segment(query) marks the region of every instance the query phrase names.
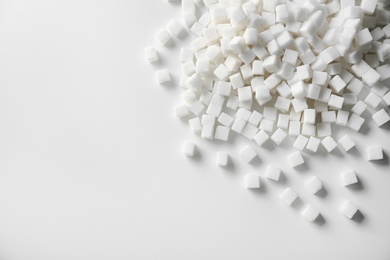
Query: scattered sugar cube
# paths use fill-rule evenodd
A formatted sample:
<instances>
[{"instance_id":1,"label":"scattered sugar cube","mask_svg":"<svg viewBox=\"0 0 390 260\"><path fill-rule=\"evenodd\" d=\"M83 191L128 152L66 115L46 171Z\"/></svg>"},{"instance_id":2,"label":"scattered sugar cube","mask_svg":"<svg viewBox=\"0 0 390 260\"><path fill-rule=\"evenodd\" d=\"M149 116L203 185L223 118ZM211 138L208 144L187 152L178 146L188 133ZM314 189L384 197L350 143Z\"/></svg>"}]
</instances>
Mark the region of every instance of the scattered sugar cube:
<instances>
[{"instance_id":1,"label":"scattered sugar cube","mask_svg":"<svg viewBox=\"0 0 390 260\"><path fill-rule=\"evenodd\" d=\"M171 79L169 71L166 69L161 69L163 70L159 70L155 72L155 75L157 83L160 84L166 83L171 81Z\"/></svg>"},{"instance_id":2,"label":"scattered sugar cube","mask_svg":"<svg viewBox=\"0 0 390 260\"><path fill-rule=\"evenodd\" d=\"M385 124L390 121L390 115L383 109L380 110L374 114L372 116L373 121L377 124L378 128L379 127Z\"/></svg>"},{"instance_id":3,"label":"scattered sugar cube","mask_svg":"<svg viewBox=\"0 0 390 260\"><path fill-rule=\"evenodd\" d=\"M293 147L301 151L303 151L303 150L308 142L309 140L308 138L302 135L299 135L295 141L293 145Z\"/></svg>"},{"instance_id":4,"label":"scattered sugar cube","mask_svg":"<svg viewBox=\"0 0 390 260\"><path fill-rule=\"evenodd\" d=\"M270 138L268 134L263 130L260 130L253 138L254 141L260 146L262 146L266 140L267 141Z\"/></svg>"},{"instance_id":5,"label":"scattered sugar cube","mask_svg":"<svg viewBox=\"0 0 390 260\"><path fill-rule=\"evenodd\" d=\"M315 176L306 182L306 188L313 194L315 194L323 188L323 186L321 180L317 177Z\"/></svg>"},{"instance_id":6,"label":"scattered sugar cube","mask_svg":"<svg viewBox=\"0 0 390 260\"><path fill-rule=\"evenodd\" d=\"M218 122L226 127L230 127L232 124L234 120L231 116L225 113L221 113L217 120Z\"/></svg>"},{"instance_id":7,"label":"scattered sugar cube","mask_svg":"<svg viewBox=\"0 0 390 260\"><path fill-rule=\"evenodd\" d=\"M265 131L268 132L272 132L274 125L274 121L266 119L262 119L260 123L260 127L259 127L260 129Z\"/></svg>"},{"instance_id":8,"label":"scattered sugar cube","mask_svg":"<svg viewBox=\"0 0 390 260\"><path fill-rule=\"evenodd\" d=\"M287 158L289 163L291 167L296 167L300 165L304 164L304 159L300 151L297 151L289 155L288 156Z\"/></svg>"},{"instance_id":9,"label":"scattered sugar cube","mask_svg":"<svg viewBox=\"0 0 390 260\"><path fill-rule=\"evenodd\" d=\"M269 165L267 168L266 174L266 178L277 181L279 180L281 173L281 169L275 166Z\"/></svg>"},{"instance_id":10,"label":"scattered sugar cube","mask_svg":"<svg viewBox=\"0 0 390 260\"><path fill-rule=\"evenodd\" d=\"M287 137L287 133L281 129L279 128L278 128L271 137L271 140L274 141L275 144L280 145L283 140Z\"/></svg>"},{"instance_id":11,"label":"scattered sugar cube","mask_svg":"<svg viewBox=\"0 0 390 260\"><path fill-rule=\"evenodd\" d=\"M217 157L216 161L218 166L223 167L227 166L229 158L229 157L228 153L224 152L217 152Z\"/></svg>"},{"instance_id":12,"label":"scattered sugar cube","mask_svg":"<svg viewBox=\"0 0 390 260\"><path fill-rule=\"evenodd\" d=\"M244 128L241 134L251 140L252 140L254 136L255 136L259 129L255 126L249 123L247 123Z\"/></svg>"},{"instance_id":13,"label":"scattered sugar cube","mask_svg":"<svg viewBox=\"0 0 390 260\"><path fill-rule=\"evenodd\" d=\"M155 62L159 60L159 57L157 52L155 48L153 47L147 47L149 48L145 48L145 56L148 62L153 63L151 62Z\"/></svg>"},{"instance_id":14,"label":"scattered sugar cube","mask_svg":"<svg viewBox=\"0 0 390 260\"><path fill-rule=\"evenodd\" d=\"M348 122L349 114L349 112L348 111L340 110L338 111L337 112L337 116L335 124L341 126L346 126Z\"/></svg>"},{"instance_id":15,"label":"scattered sugar cube","mask_svg":"<svg viewBox=\"0 0 390 260\"><path fill-rule=\"evenodd\" d=\"M369 161L378 160L382 160L383 158L383 153L382 146L378 145L374 146L371 146L367 148L367 156Z\"/></svg>"},{"instance_id":16,"label":"scattered sugar cube","mask_svg":"<svg viewBox=\"0 0 390 260\"><path fill-rule=\"evenodd\" d=\"M327 152L331 152L332 151L337 147L337 143L336 142L332 137L328 136L324 138L321 142L322 146L324 147Z\"/></svg>"},{"instance_id":17,"label":"scattered sugar cube","mask_svg":"<svg viewBox=\"0 0 390 260\"><path fill-rule=\"evenodd\" d=\"M191 119L188 121L190 126L190 128L193 133L197 133L201 132L202 128L201 122L199 118L198 117L194 117L196 118Z\"/></svg>"},{"instance_id":18,"label":"scattered sugar cube","mask_svg":"<svg viewBox=\"0 0 390 260\"><path fill-rule=\"evenodd\" d=\"M245 177L245 187L248 189L260 188L260 179L259 175L253 174L247 174Z\"/></svg>"},{"instance_id":19,"label":"scattered sugar cube","mask_svg":"<svg viewBox=\"0 0 390 260\"><path fill-rule=\"evenodd\" d=\"M196 148L195 144L193 142L189 141L185 141L183 144L183 152L186 156L190 157L194 156Z\"/></svg>"},{"instance_id":20,"label":"scattered sugar cube","mask_svg":"<svg viewBox=\"0 0 390 260\"><path fill-rule=\"evenodd\" d=\"M302 212L301 215L306 219L311 222L314 222L320 214L320 212L315 208L309 204L305 208Z\"/></svg>"},{"instance_id":21,"label":"scattered sugar cube","mask_svg":"<svg viewBox=\"0 0 390 260\"><path fill-rule=\"evenodd\" d=\"M216 128L214 137L216 140L227 141L228 141L230 130L230 129L224 126L218 125Z\"/></svg>"},{"instance_id":22,"label":"scattered sugar cube","mask_svg":"<svg viewBox=\"0 0 390 260\"><path fill-rule=\"evenodd\" d=\"M289 206L291 206L294 201L298 198L298 194L293 190L289 187L281 194L280 199Z\"/></svg>"},{"instance_id":23,"label":"scattered sugar cube","mask_svg":"<svg viewBox=\"0 0 390 260\"><path fill-rule=\"evenodd\" d=\"M349 119L347 125L348 127L357 132L359 131L365 120L365 119L353 113Z\"/></svg>"},{"instance_id":24,"label":"scattered sugar cube","mask_svg":"<svg viewBox=\"0 0 390 260\"><path fill-rule=\"evenodd\" d=\"M257 155L257 153L254 148L253 149L250 145L246 145L239 153L241 157L245 162L250 163Z\"/></svg>"},{"instance_id":25,"label":"scattered sugar cube","mask_svg":"<svg viewBox=\"0 0 390 260\"><path fill-rule=\"evenodd\" d=\"M155 38L160 44L164 46L168 45L171 41L171 36L165 28L164 28L157 32Z\"/></svg>"},{"instance_id":26,"label":"scattered sugar cube","mask_svg":"<svg viewBox=\"0 0 390 260\"><path fill-rule=\"evenodd\" d=\"M315 151L316 153L321 142L321 140L317 138L313 137L310 137L307 145L306 148L308 150L315 153Z\"/></svg>"},{"instance_id":27,"label":"scattered sugar cube","mask_svg":"<svg viewBox=\"0 0 390 260\"><path fill-rule=\"evenodd\" d=\"M352 219L355 214L357 213L358 209L359 208L348 200L344 202L344 203L340 208L340 212L350 219Z\"/></svg>"},{"instance_id":28,"label":"scattered sugar cube","mask_svg":"<svg viewBox=\"0 0 390 260\"><path fill-rule=\"evenodd\" d=\"M341 180L343 185L346 186L354 184L358 182L358 180L355 171L351 169L350 169L341 173Z\"/></svg>"},{"instance_id":29,"label":"scattered sugar cube","mask_svg":"<svg viewBox=\"0 0 390 260\"><path fill-rule=\"evenodd\" d=\"M343 137L338 140L338 142L343 149L347 152L352 148L355 146L355 142L353 141L349 135L344 135Z\"/></svg>"}]
</instances>

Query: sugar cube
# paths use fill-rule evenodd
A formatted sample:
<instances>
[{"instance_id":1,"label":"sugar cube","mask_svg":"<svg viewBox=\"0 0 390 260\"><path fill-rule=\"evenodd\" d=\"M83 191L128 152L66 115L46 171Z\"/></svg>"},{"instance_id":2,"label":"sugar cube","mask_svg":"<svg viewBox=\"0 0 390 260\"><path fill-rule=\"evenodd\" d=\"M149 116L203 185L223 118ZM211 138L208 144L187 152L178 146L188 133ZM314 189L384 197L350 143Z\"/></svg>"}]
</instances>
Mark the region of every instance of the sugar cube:
<instances>
[{"instance_id":1,"label":"sugar cube","mask_svg":"<svg viewBox=\"0 0 390 260\"><path fill-rule=\"evenodd\" d=\"M291 206L294 201L298 198L298 194L292 189L289 187L280 195L280 199L289 206Z\"/></svg>"},{"instance_id":2,"label":"sugar cube","mask_svg":"<svg viewBox=\"0 0 390 260\"><path fill-rule=\"evenodd\" d=\"M248 189L260 188L260 179L259 175L253 174L247 174L245 177L245 187Z\"/></svg>"},{"instance_id":3,"label":"sugar cube","mask_svg":"<svg viewBox=\"0 0 390 260\"><path fill-rule=\"evenodd\" d=\"M308 138L302 135L299 135L295 141L293 145L293 147L301 151L303 151L303 150L308 142L309 140Z\"/></svg>"},{"instance_id":4,"label":"sugar cube","mask_svg":"<svg viewBox=\"0 0 390 260\"><path fill-rule=\"evenodd\" d=\"M306 188L313 194L315 194L323 188L323 186L321 181L318 177L314 176L306 182Z\"/></svg>"},{"instance_id":5,"label":"sugar cube","mask_svg":"<svg viewBox=\"0 0 390 260\"><path fill-rule=\"evenodd\" d=\"M224 152L217 152L217 157L216 161L218 166L224 167L227 166L229 158L229 157L228 153Z\"/></svg>"},{"instance_id":6,"label":"sugar cube","mask_svg":"<svg viewBox=\"0 0 390 260\"><path fill-rule=\"evenodd\" d=\"M348 200L343 203L343 204L340 208L340 212L346 216L347 217L351 219L352 219L355 214L357 213L358 209L359 208Z\"/></svg>"},{"instance_id":7,"label":"sugar cube","mask_svg":"<svg viewBox=\"0 0 390 260\"><path fill-rule=\"evenodd\" d=\"M266 174L266 178L276 181L278 181L280 177L281 173L281 169L275 166L271 165L270 164L267 168Z\"/></svg>"},{"instance_id":8,"label":"sugar cube","mask_svg":"<svg viewBox=\"0 0 390 260\"><path fill-rule=\"evenodd\" d=\"M264 142L268 140L269 139L269 135L263 130L260 130L253 138L254 141L260 146L264 144Z\"/></svg>"},{"instance_id":9,"label":"sugar cube","mask_svg":"<svg viewBox=\"0 0 390 260\"><path fill-rule=\"evenodd\" d=\"M257 153L254 148L253 149L250 145L247 145L240 151L240 155L243 160L248 163L250 163L257 155Z\"/></svg>"},{"instance_id":10,"label":"sugar cube","mask_svg":"<svg viewBox=\"0 0 390 260\"><path fill-rule=\"evenodd\" d=\"M281 129L279 128L278 128L271 137L271 139L276 145L280 145L283 140L287 137L287 133Z\"/></svg>"},{"instance_id":11,"label":"sugar cube","mask_svg":"<svg viewBox=\"0 0 390 260\"><path fill-rule=\"evenodd\" d=\"M302 212L301 215L306 219L311 222L314 222L320 214L320 212L315 208L309 204L305 208Z\"/></svg>"},{"instance_id":12,"label":"sugar cube","mask_svg":"<svg viewBox=\"0 0 390 260\"><path fill-rule=\"evenodd\" d=\"M343 137L338 140L338 142L343 149L347 152L352 148L355 146L355 142L353 141L349 135L344 135Z\"/></svg>"},{"instance_id":13,"label":"sugar cube","mask_svg":"<svg viewBox=\"0 0 390 260\"><path fill-rule=\"evenodd\" d=\"M183 151L184 155L188 156L189 157L190 157L194 156L196 148L195 144L193 142L189 141L185 141L183 144Z\"/></svg>"},{"instance_id":14,"label":"sugar cube","mask_svg":"<svg viewBox=\"0 0 390 260\"><path fill-rule=\"evenodd\" d=\"M324 147L327 152L331 152L332 151L337 147L337 143L336 142L332 137L328 136L324 138L321 142L322 146Z\"/></svg>"},{"instance_id":15,"label":"sugar cube","mask_svg":"<svg viewBox=\"0 0 390 260\"><path fill-rule=\"evenodd\" d=\"M166 69L161 69L163 70L159 70L155 72L155 75L157 83L160 84L166 83L171 81L171 79L169 71Z\"/></svg>"},{"instance_id":16,"label":"sugar cube","mask_svg":"<svg viewBox=\"0 0 390 260\"><path fill-rule=\"evenodd\" d=\"M382 146L378 145L374 145L376 146L371 146L367 148L367 157L369 161L378 160L382 160L383 158L383 153Z\"/></svg>"},{"instance_id":17,"label":"sugar cube","mask_svg":"<svg viewBox=\"0 0 390 260\"><path fill-rule=\"evenodd\" d=\"M343 186L348 186L354 184L358 182L358 179L354 170L350 169L341 173L341 179Z\"/></svg>"},{"instance_id":18,"label":"sugar cube","mask_svg":"<svg viewBox=\"0 0 390 260\"><path fill-rule=\"evenodd\" d=\"M291 154L289 154L287 158L289 163L291 167L296 167L300 165L304 164L304 159L300 151L296 151Z\"/></svg>"}]
</instances>

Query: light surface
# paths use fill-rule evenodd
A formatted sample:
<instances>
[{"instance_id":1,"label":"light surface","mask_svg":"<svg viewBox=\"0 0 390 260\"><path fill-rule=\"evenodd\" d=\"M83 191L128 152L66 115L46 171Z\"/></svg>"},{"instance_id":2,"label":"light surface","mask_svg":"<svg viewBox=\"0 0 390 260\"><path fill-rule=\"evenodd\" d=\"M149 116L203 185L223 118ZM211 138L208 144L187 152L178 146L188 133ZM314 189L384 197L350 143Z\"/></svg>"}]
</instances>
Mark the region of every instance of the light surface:
<instances>
[{"instance_id":1,"label":"light surface","mask_svg":"<svg viewBox=\"0 0 390 260\"><path fill-rule=\"evenodd\" d=\"M328 154L323 151L316 155L304 154L306 166L293 169L288 166L287 155L293 152L292 140L285 140L279 148L267 141L266 149L232 133L231 143L205 141L192 134L187 124L175 118L172 107L180 104L178 47L189 42L188 38L165 51L159 47L163 63L153 66L145 62L143 48L153 44L155 33L172 19L180 16L180 7L163 0L101 0L2 0L0 4L0 260L46 260L165 259L169 260L304 259L327 260L331 259L378 260L390 259L390 173L389 169L390 137L388 124L381 129L376 128L371 119L361 133L356 134L349 130L336 130L336 140L347 133L356 141L357 150L353 149L348 154L340 150ZM350 221L338 211L344 200L349 200L360 208L362 216ZM288 185L300 194L301 202L292 207L286 206L278 197ZM251 164L244 163L237 153L249 142L257 148L260 157ZM371 162L366 161L365 147L378 144L383 146L386 157L383 161ZM173 73L174 85L160 86L154 82L154 71L166 67ZM340 172L353 168L359 177L359 186L346 188L341 183ZM314 223L307 222L299 213L309 203L321 212L323 219ZM304 183L315 175L321 179L327 192L311 195ZM244 176L253 173L260 174L262 183L261 190L247 190L244 185ZM192 140L198 145L200 156L188 158L182 154L183 140ZM280 183L264 178L268 164L279 166L283 172ZM226 168L216 166L216 151L225 151L230 153L233 164Z\"/></svg>"}]
</instances>

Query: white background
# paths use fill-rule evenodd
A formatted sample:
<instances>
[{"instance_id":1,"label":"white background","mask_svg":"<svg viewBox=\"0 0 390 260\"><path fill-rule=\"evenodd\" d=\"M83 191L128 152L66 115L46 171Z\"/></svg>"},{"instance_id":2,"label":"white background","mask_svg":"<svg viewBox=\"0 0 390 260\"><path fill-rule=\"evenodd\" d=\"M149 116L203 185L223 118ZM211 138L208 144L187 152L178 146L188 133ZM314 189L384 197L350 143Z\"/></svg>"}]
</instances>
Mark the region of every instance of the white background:
<instances>
[{"instance_id":1,"label":"white background","mask_svg":"<svg viewBox=\"0 0 390 260\"><path fill-rule=\"evenodd\" d=\"M206 259L271 259L362 260L366 259L390 260L390 177L388 156L380 163L368 163L364 149L370 144L382 144L386 154L390 153L389 128L376 129L370 119L361 133L355 134L348 130L334 129L337 139L347 132L356 140L358 149L348 154L340 150L329 154L305 154L306 166L293 170L286 163L286 155L293 151L290 140L278 147L269 144L264 148L257 147L261 159L248 166L238 156L238 151L250 141L232 134L231 142L227 144L202 140L191 133L186 123L175 118L172 107L180 103L178 49L189 43L189 39L178 42L167 51L160 47L162 63L153 66L145 62L143 48L154 44L154 34L172 18L180 16L180 7L163 0L99 0L0 0L0 260L109 259ZM321 196L311 195L303 184L314 174L323 180L327 192ZM340 171L355 168L361 182L356 188L344 188L340 182ZM354 220L347 219L337 210L347 198L360 207L362 215ZM154 70L167 66L173 75L175 84L161 87L154 82ZM279 201L279 195L288 185L297 191L301 199L292 209ZM321 211L323 219L311 224L299 215L301 210L309 202ZM244 175L255 172L261 176L263 187L260 191L247 191L243 185ZM277 183L264 179L264 172L268 164L278 165L284 170L282 182ZM198 145L200 156L190 159L182 155L181 148L183 140L194 140ZM229 151L234 162L226 170L214 165L217 150Z\"/></svg>"}]
</instances>

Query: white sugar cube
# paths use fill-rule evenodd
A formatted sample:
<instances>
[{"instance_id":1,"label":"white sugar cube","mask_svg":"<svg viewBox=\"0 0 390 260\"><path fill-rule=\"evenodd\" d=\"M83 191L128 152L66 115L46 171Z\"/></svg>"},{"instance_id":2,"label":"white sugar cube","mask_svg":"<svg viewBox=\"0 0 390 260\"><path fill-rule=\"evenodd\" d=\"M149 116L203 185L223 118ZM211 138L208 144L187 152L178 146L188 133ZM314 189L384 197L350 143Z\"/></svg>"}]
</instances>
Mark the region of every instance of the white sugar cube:
<instances>
[{"instance_id":1,"label":"white sugar cube","mask_svg":"<svg viewBox=\"0 0 390 260\"><path fill-rule=\"evenodd\" d=\"M246 145L239 153L241 157L245 162L250 163L257 155L257 153L254 148L253 149L250 145Z\"/></svg>"},{"instance_id":2,"label":"white sugar cube","mask_svg":"<svg viewBox=\"0 0 390 260\"><path fill-rule=\"evenodd\" d=\"M231 128L234 131L240 134L241 134L246 124L246 120L245 122L244 120L240 118L236 118Z\"/></svg>"},{"instance_id":3,"label":"white sugar cube","mask_svg":"<svg viewBox=\"0 0 390 260\"><path fill-rule=\"evenodd\" d=\"M363 114L362 113L366 110L367 106L363 101L359 100L351 109L351 113L352 112L359 116Z\"/></svg>"},{"instance_id":4,"label":"white sugar cube","mask_svg":"<svg viewBox=\"0 0 390 260\"><path fill-rule=\"evenodd\" d=\"M302 212L301 215L306 219L311 222L314 222L320 214L320 212L315 208L309 204L305 208Z\"/></svg>"},{"instance_id":5,"label":"white sugar cube","mask_svg":"<svg viewBox=\"0 0 390 260\"><path fill-rule=\"evenodd\" d=\"M155 77L158 84L161 84L166 83L171 81L171 79L169 71L166 69L161 69L163 70L159 70L155 72Z\"/></svg>"},{"instance_id":6,"label":"white sugar cube","mask_svg":"<svg viewBox=\"0 0 390 260\"><path fill-rule=\"evenodd\" d=\"M343 203L343 204L340 208L340 212L346 216L347 217L351 219L352 219L355 214L357 213L358 209L359 208L348 200Z\"/></svg>"},{"instance_id":7,"label":"white sugar cube","mask_svg":"<svg viewBox=\"0 0 390 260\"><path fill-rule=\"evenodd\" d=\"M280 177L281 173L281 169L275 166L269 165L267 168L266 174L266 178L276 181L278 181Z\"/></svg>"},{"instance_id":8,"label":"white sugar cube","mask_svg":"<svg viewBox=\"0 0 390 260\"><path fill-rule=\"evenodd\" d=\"M340 110L338 111L337 112L337 116L335 124L341 126L346 126L348 122L349 114L349 112L348 111Z\"/></svg>"},{"instance_id":9,"label":"white sugar cube","mask_svg":"<svg viewBox=\"0 0 390 260\"><path fill-rule=\"evenodd\" d=\"M315 194L323 188L323 186L321 181L318 177L314 176L305 183L307 189L313 194Z\"/></svg>"},{"instance_id":10,"label":"white sugar cube","mask_svg":"<svg viewBox=\"0 0 390 260\"><path fill-rule=\"evenodd\" d=\"M315 109L305 109L303 115L303 122L306 124L315 124L316 117L316 113Z\"/></svg>"},{"instance_id":11,"label":"white sugar cube","mask_svg":"<svg viewBox=\"0 0 390 260\"><path fill-rule=\"evenodd\" d=\"M216 128L214 138L218 140L224 141L228 141L230 130L230 129L224 126L222 126L218 125Z\"/></svg>"},{"instance_id":12,"label":"white sugar cube","mask_svg":"<svg viewBox=\"0 0 390 260\"><path fill-rule=\"evenodd\" d=\"M226 127L230 127L232 124L234 120L231 116L225 113L221 113L220 116L219 116L217 121L221 124Z\"/></svg>"},{"instance_id":13,"label":"white sugar cube","mask_svg":"<svg viewBox=\"0 0 390 260\"><path fill-rule=\"evenodd\" d=\"M193 142L189 141L185 141L183 144L183 151L184 155L188 156L189 157L190 157L194 156L196 148L195 144Z\"/></svg>"},{"instance_id":14,"label":"white sugar cube","mask_svg":"<svg viewBox=\"0 0 390 260\"><path fill-rule=\"evenodd\" d=\"M147 47L149 48L145 48L145 51L144 49L146 60L149 62L155 62L159 60L159 57L157 52L155 48L153 47Z\"/></svg>"},{"instance_id":15,"label":"white sugar cube","mask_svg":"<svg viewBox=\"0 0 390 260\"><path fill-rule=\"evenodd\" d=\"M302 124L302 127L301 134L307 136L315 136L316 134L316 125L308 124Z\"/></svg>"},{"instance_id":16,"label":"white sugar cube","mask_svg":"<svg viewBox=\"0 0 390 260\"><path fill-rule=\"evenodd\" d=\"M171 41L172 40L171 36L165 28L164 28L157 32L155 38L160 44L164 46L168 45Z\"/></svg>"},{"instance_id":17,"label":"white sugar cube","mask_svg":"<svg viewBox=\"0 0 390 260\"><path fill-rule=\"evenodd\" d=\"M277 117L277 110L273 107L264 107L263 110L263 118L266 119L274 121L276 121Z\"/></svg>"},{"instance_id":18,"label":"white sugar cube","mask_svg":"<svg viewBox=\"0 0 390 260\"><path fill-rule=\"evenodd\" d=\"M372 116L373 121L377 124L378 128L379 127L385 124L390 121L390 115L383 109L380 110L374 114Z\"/></svg>"},{"instance_id":19,"label":"white sugar cube","mask_svg":"<svg viewBox=\"0 0 390 260\"><path fill-rule=\"evenodd\" d=\"M176 117L181 118L185 117L190 115L190 111L188 110L187 106L183 105L178 106L174 107L174 109Z\"/></svg>"},{"instance_id":20,"label":"white sugar cube","mask_svg":"<svg viewBox=\"0 0 390 260\"><path fill-rule=\"evenodd\" d=\"M300 151L296 151L295 153L289 154L287 158L289 163L291 167L296 167L300 165L304 164L304 159Z\"/></svg>"},{"instance_id":21,"label":"white sugar cube","mask_svg":"<svg viewBox=\"0 0 390 260\"><path fill-rule=\"evenodd\" d=\"M373 14L375 10L378 3L378 0L362 0L361 3L361 8L363 12L369 15Z\"/></svg>"},{"instance_id":22,"label":"white sugar cube","mask_svg":"<svg viewBox=\"0 0 390 260\"><path fill-rule=\"evenodd\" d=\"M278 117L277 127L283 129L288 129L289 123L289 119L290 119L289 115L281 114L279 114Z\"/></svg>"},{"instance_id":23,"label":"white sugar cube","mask_svg":"<svg viewBox=\"0 0 390 260\"><path fill-rule=\"evenodd\" d=\"M173 19L168 23L167 28L168 32L174 37L180 37L184 31L185 29L181 22L175 19Z\"/></svg>"},{"instance_id":24,"label":"white sugar cube","mask_svg":"<svg viewBox=\"0 0 390 260\"><path fill-rule=\"evenodd\" d=\"M332 89L337 93L339 93L346 87L346 83L339 77L341 76L336 75L330 80L329 84Z\"/></svg>"},{"instance_id":25,"label":"white sugar cube","mask_svg":"<svg viewBox=\"0 0 390 260\"><path fill-rule=\"evenodd\" d=\"M301 151L303 151L303 150L308 142L309 140L308 138L302 135L299 135L295 141L293 145L293 147Z\"/></svg>"},{"instance_id":26,"label":"white sugar cube","mask_svg":"<svg viewBox=\"0 0 390 260\"><path fill-rule=\"evenodd\" d=\"M298 198L298 194L293 190L289 187L280 195L280 199L289 206L291 206L294 201Z\"/></svg>"},{"instance_id":27,"label":"white sugar cube","mask_svg":"<svg viewBox=\"0 0 390 260\"><path fill-rule=\"evenodd\" d=\"M217 152L217 155L216 162L218 166L223 167L227 166L229 158L229 155L225 152Z\"/></svg>"},{"instance_id":28,"label":"white sugar cube","mask_svg":"<svg viewBox=\"0 0 390 260\"><path fill-rule=\"evenodd\" d=\"M321 140L317 138L313 137L310 137L308 143L306 147L306 149L312 152L317 152L319 146L321 142Z\"/></svg>"},{"instance_id":29,"label":"white sugar cube","mask_svg":"<svg viewBox=\"0 0 390 260\"><path fill-rule=\"evenodd\" d=\"M259 146L263 145L265 141L266 141L270 138L268 134L263 130L260 130L253 138L253 139Z\"/></svg>"},{"instance_id":30,"label":"white sugar cube","mask_svg":"<svg viewBox=\"0 0 390 260\"><path fill-rule=\"evenodd\" d=\"M338 110L340 110L342 107L344 102L344 98L333 94L332 95L331 93L330 98L328 102L328 106L333 109Z\"/></svg>"},{"instance_id":31,"label":"white sugar cube","mask_svg":"<svg viewBox=\"0 0 390 260\"><path fill-rule=\"evenodd\" d=\"M336 112L334 111L326 111L321 113L321 119L323 123L335 123L336 121Z\"/></svg>"},{"instance_id":32,"label":"white sugar cube","mask_svg":"<svg viewBox=\"0 0 390 260\"><path fill-rule=\"evenodd\" d=\"M341 173L341 179L343 186L348 186L354 184L358 182L358 179L354 170L350 169Z\"/></svg>"},{"instance_id":33,"label":"white sugar cube","mask_svg":"<svg viewBox=\"0 0 390 260\"><path fill-rule=\"evenodd\" d=\"M298 136L300 134L301 130L301 123L298 121L290 121L289 126L289 135L294 136Z\"/></svg>"},{"instance_id":34,"label":"white sugar cube","mask_svg":"<svg viewBox=\"0 0 390 260\"><path fill-rule=\"evenodd\" d=\"M380 98L382 97L380 97L375 94L371 92L369 94L364 101L364 103L365 103L372 108L376 108L380 103L382 99Z\"/></svg>"},{"instance_id":35,"label":"white sugar cube","mask_svg":"<svg viewBox=\"0 0 390 260\"><path fill-rule=\"evenodd\" d=\"M365 120L365 119L353 113L349 119L347 125L348 127L357 132L359 131Z\"/></svg>"},{"instance_id":36,"label":"white sugar cube","mask_svg":"<svg viewBox=\"0 0 390 260\"><path fill-rule=\"evenodd\" d=\"M371 146L367 148L367 157L369 161L378 160L382 160L383 158L383 153L382 146L378 145L374 146Z\"/></svg>"},{"instance_id":37,"label":"white sugar cube","mask_svg":"<svg viewBox=\"0 0 390 260\"><path fill-rule=\"evenodd\" d=\"M259 127L260 129L265 131L268 132L272 132L274 125L274 121L266 119L262 119L260 123L260 127Z\"/></svg>"},{"instance_id":38,"label":"white sugar cube","mask_svg":"<svg viewBox=\"0 0 390 260\"><path fill-rule=\"evenodd\" d=\"M201 122L199 118L198 117L194 117L196 118L191 119L188 121L190 126L190 128L193 133L197 133L201 132L202 128Z\"/></svg>"},{"instance_id":39,"label":"white sugar cube","mask_svg":"<svg viewBox=\"0 0 390 260\"><path fill-rule=\"evenodd\" d=\"M248 122L255 126L258 126L263 117L263 115L259 112L255 110L253 110L252 113L249 118Z\"/></svg>"},{"instance_id":40,"label":"white sugar cube","mask_svg":"<svg viewBox=\"0 0 390 260\"><path fill-rule=\"evenodd\" d=\"M244 128L241 134L251 140L253 139L253 138L259 130L257 127L249 123L247 123Z\"/></svg>"},{"instance_id":41,"label":"white sugar cube","mask_svg":"<svg viewBox=\"0 0 390 260\"><path fill-rule=\"evenodd\" d=\"M324 147L327 152L331 152L332 151L337 147L337 143L336 142L332 137L328 136L324 138L321 142L322 146Z\"/></svg>"},{"instance_id":42,"label":"white sugar cube","mask_svg":"<svg viewBox=\"0 0 390 260\"><path fill-rule=\"evenodd\" d=\"M319 137L323 137L330 136L332 132L331 131L331 127L330 123L317 123L317 134Z\"/></svg>"},{"instance_id":43,"label":"white sugar cube","mask_svg":"<svg viewBox=\"0 0 390 260\"><path fill-rule=\"evenodd\" d=\"M289 111L291 103L290 99L289 99L279 96L276 101L275 106L275 108L284 113Z\"/></svg>"},{"instance_id":44,"label":"white sugar cube","mask_svg":"<svg viewBox=\"0 0 390 260\"><path fill-rule=\"evenodd\" d=\"M245 187L248 189L260 188L260 179L259 175L253 174L247 174L245 177Z\"/></svg>"},{"instance_id":45,"label":"white sugar cube","mask_svg":"<svg viewBox=\"0 0 390 260\"><path fill-rule=\"evenodd\" d=\"M279 128L278 128L271 137L271 139L276 145L280 145L283 140L287 137L287 133L281 129Z\"/></svg>"},{"instance_id":46,"label":"white sugar cube","mask_svg":"<svg viewBox=\"0 0 390 260\"><path fill-rule=\"evenodd\" d=\"M348 151L355 146L355 142L348 136L350 135L344 135L338 142L343 148L346 151Z\"/></svg>"}]
</instances>

